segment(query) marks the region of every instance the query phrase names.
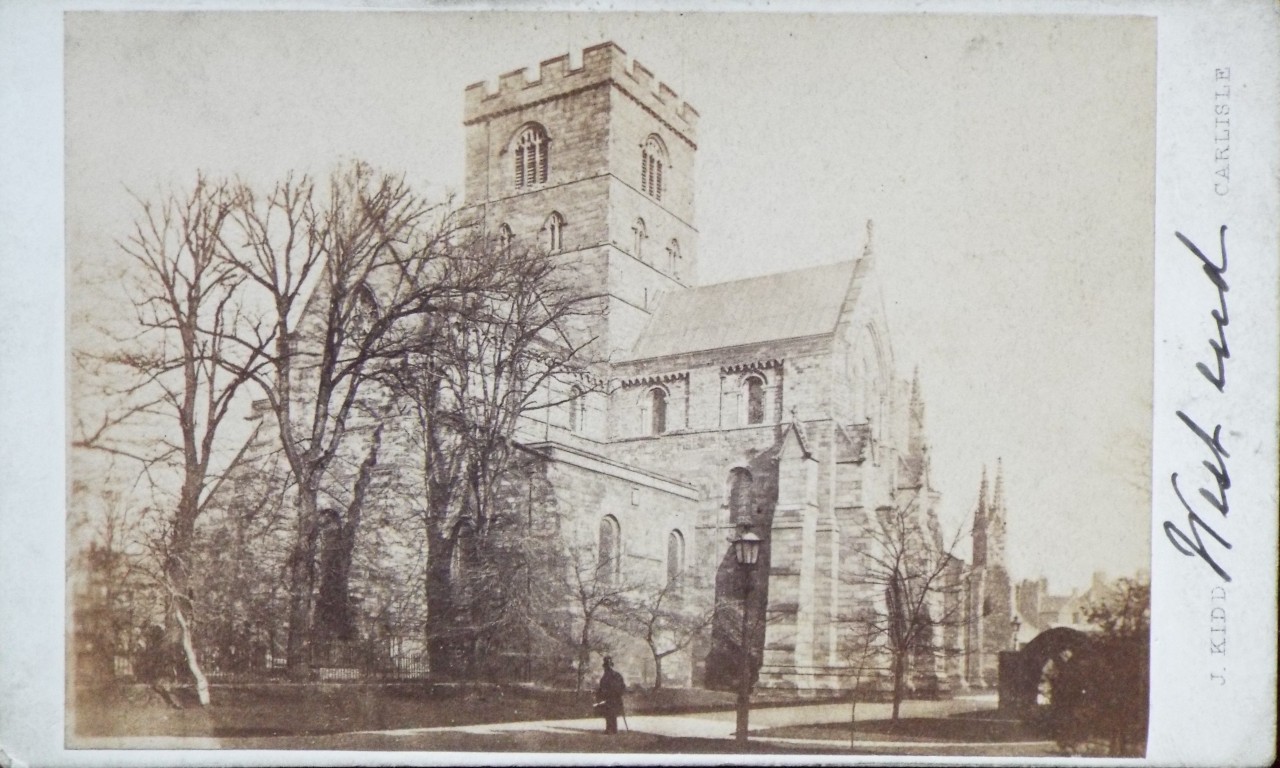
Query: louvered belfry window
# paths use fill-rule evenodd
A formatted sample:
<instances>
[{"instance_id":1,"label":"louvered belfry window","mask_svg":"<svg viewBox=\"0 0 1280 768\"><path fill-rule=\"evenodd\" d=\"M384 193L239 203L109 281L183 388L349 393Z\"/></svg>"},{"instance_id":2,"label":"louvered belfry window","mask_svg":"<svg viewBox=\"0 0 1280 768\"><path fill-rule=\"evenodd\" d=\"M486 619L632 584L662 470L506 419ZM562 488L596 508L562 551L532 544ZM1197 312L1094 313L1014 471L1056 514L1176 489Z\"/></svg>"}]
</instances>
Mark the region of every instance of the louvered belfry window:
<instances>
[{"instance_id":1,"label":"louvered belfry window","mask_svg":"<svg viewBox=\"0 0 1280 768\"><path fill-rule=\"evenodd\" d=\"M642 147L641 180L641 188L644 193L656 200L661 200L663 191L663 174L666 161L666 152L660 140L655 136L650 136Z\"/></svg>"},{"instance_id":2,"label":"louvered belfry window","mask_svg":"<svg viewBox=\"0 0 1280 768\"><path fill-rule=\"evenodd\" d=\"M538 125L530 125L523 130L516 141L515 154L515 180L517 188L524 188L537 184L545 183L547 179L549 160L549 141L544 129Z\"/></svg>"}]
</instances>

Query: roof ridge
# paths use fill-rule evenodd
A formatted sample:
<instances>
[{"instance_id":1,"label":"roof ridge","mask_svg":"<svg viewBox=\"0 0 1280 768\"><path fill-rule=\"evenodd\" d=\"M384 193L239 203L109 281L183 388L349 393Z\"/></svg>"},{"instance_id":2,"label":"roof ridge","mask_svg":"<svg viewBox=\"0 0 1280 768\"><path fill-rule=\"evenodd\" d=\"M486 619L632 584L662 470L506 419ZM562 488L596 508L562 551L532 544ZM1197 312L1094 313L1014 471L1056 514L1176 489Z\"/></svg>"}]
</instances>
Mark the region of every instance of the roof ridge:
<instances>
[{"instance_id":1,"label":"roof ridge","mask_svg":"<svg viewBox=\"0 0 1280 768\"><path fill-rule=\"evenodd\" d=\"M767 273L751 276L735 278L728 280L688 287L687 291L693 291L705 288L712 288L731 285L743 282L794 275L800 273L839 266L855 265L860 259L847 258L836 261ZM680 291L675 293L685 293L686 291Z\"/></svg>"}]
</instances>

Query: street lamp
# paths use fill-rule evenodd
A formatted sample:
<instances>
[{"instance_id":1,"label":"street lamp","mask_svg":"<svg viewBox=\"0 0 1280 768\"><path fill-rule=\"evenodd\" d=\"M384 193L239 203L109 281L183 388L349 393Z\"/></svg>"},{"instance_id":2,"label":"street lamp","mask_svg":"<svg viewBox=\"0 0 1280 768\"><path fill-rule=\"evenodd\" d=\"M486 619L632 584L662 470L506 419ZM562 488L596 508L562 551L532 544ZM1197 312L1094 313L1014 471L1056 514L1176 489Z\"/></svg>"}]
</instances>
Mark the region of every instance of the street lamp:
<instances>
[{"instance_id":1,"label":"street lamp","mask_svg":"<svg viewBox=\"0 0 1280 768\"><path fill-rule=\"evenodd\" d=\"M1019 617L1015 614L1011 621L1013 635L1012 646L1011 650L1018 651L1018 636L1021 625Z\"/></svg>"},{"instance_id":2,"label":"street lamp","mask_svg":"<svg viewBox=\"0 0 1280 768\"><path fill-rule=\"evenodd\" d=\"M751 655L748 634L748 622L749 600L752 587L752 573L758 561L761 539L750 530L751 525L747 524L737 539L732 542L734 555L740 570L743 584L743 597L741 635L741 664L739 686L737 698L737 717L736 740L744 743L747 739L750 689L751 685L750 672Z\"/></svg>"}]
</instances>

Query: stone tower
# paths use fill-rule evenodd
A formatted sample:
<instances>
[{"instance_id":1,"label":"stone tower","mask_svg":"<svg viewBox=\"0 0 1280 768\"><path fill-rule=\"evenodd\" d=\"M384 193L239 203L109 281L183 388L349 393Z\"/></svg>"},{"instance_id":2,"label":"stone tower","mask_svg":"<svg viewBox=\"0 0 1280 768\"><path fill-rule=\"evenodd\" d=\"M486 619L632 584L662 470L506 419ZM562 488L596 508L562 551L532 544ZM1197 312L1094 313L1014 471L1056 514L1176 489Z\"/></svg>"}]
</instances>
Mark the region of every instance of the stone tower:
<instances>
[{"instance_id":1,"label":"stone tower","mask_svg":"<svg viewBox=\"0 0 1280 768\"><path fill-rule=\"evenodd\" d=\"M972 565L977 568L987 565L987 527L988 485L986 469L984 464L981 478L977 506L975 512L972 533Z\"/></svg>"},{"instance_id":2,"label":"stone tower","mask_svg":"<svg viewBox=\"0 0 1280 768\"><path fill-rule=\"evenodd\" d=\"M996 477L987 519L987 566L1007 571L1006 554L1006 544L1007 526L1003 484L1003 473L1002 460L998 458L997 463Z\"/></svg>"},{"instance_id":3,"label":"stone tower","mask_svg":"<svg viewBox=\"0 0 1280 768\"><path fill-rule=\"evenodd\" d=\"M969 608L965 629L965 677L968 684L978 688L995 686L998 670L998 654L1013 647L1012 626L1011 621L1014 613L1013 592L1006 562L1006 534L1007 530L1002 462L998 460L994 487L989 498L986 470L984 466L974 518L972 565L969 582Z\"/></svg>"},{"instance_id":4,"label":"stone tower","mask_svg":"<svg viewBox=\"0 0 1280 768\"><path fill-rule=\"evenodd\" d=\"M535 74L521 69L500 76L495 90L482 82L468 87L465 94L466 164L465 204L481 210L486 231L499 240L562 254L566 265L576 269L575 284L598 304L580 330L595 341L590 351L591 360L606 361L631 348L662 294L693 284L696 275L697 233L694 223L694 167L698 113L638 62L629 63L625 51L611 42L584 49L580 66L572 67L568 54L542 62Z\"/></svg>"}]
</instances>

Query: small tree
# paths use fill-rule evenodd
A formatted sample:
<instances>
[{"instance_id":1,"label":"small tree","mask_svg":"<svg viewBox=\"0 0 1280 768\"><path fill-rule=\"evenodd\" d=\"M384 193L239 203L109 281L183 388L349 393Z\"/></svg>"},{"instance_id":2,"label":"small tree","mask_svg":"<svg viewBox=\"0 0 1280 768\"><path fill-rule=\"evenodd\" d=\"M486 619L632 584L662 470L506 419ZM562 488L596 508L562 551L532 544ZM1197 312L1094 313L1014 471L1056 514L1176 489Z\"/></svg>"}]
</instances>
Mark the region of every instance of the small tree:
<instances>
[{"instance_id":1,"label":"small tree","mask_svg":"<svg viewBox=\"0 0 1280 768\"><path fill-rule=\"evenodd\" d=\"M856 710L861 697L861 689L865 676L874 666L877 653L876 642L879 634L874 616L865 611L855 616L841 634L839 649L841 657L852 678L852 683L849 690L850 702L850 729L849 733L850 749L855 748L856 730Z\"/></svg>"},{"instance_id":2,"label":"small tree","mask_svg":"<svg viewBox=\"0 0 1280 768\"><path fill-rule=\"evenodd\" d=\"M654 662L654 690L663 688L663 660L687 648L711 626L715 616L714 606L689 597L691 577L687 570L654 586L642 587L624 597L615 617L608 618L610 622L628 634L644 640Z\"/></svg>"},{"instance_id":3,"label":"small tree","mask_svg":"<svg viewBox=\"0 0 1280 768\"><path fill-rule=\"evenodd\" d=\"M845 578L862 594L856 621L845 621L846 631L853 634L853 646L872 644L888 656L892 688L892 720L897 721L913 665L934 665L954 651L945 645L943 630L965 620L959 584L954 577L954 553L963 533L960 527L945 541L934 513L919 510L920 490L907 490L894 503L871 512L857 533L862 542L853 567Z\"/></svg>"},{"instance_id":4,"label":"small tree","mask_svg":"<svg viewBox=\"0 0 1280 768\"><path fill-rule=\"evenodd\" d=\"M600 625L609 623L611 613L622 608L633 588L622 576L617 561L621 553L610 556L580 545L570 547L567 559L567 580L573 607L573 624L576 628L572 642L576 659L576 677L575 690L581 691L590 661L591 653L603 649L598 631Z\"/></svg>"},{"instance_id":5,"label":"small tree","mask_svg":"<svg viewBox=\"0 0 1280 768\"><path fill-rule=\"evenodd\" d=\"M247 321L243 313L243 276L227 263L229 225L236 204L230 185L210 181L200 174L189 194L172 194L159 203L140 200L141 213L130 236L118 244L130 263L126 271L134 314L128 330L115 336L112 351L97 358L125 384L114 389L117 407L91 426L79 417L73 447L108 452L137 462L159 520L150 543L160 565L153 571L166 599L166 638L168 645L181 647L201 705L209 704L208 686L195 650L193 635L192 547L197 521L207 509L220 471L219 459L229 448L222 428L243 386L262 362L262 348L234 342Z\"/></svg>"}]
</instances>

